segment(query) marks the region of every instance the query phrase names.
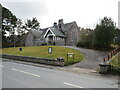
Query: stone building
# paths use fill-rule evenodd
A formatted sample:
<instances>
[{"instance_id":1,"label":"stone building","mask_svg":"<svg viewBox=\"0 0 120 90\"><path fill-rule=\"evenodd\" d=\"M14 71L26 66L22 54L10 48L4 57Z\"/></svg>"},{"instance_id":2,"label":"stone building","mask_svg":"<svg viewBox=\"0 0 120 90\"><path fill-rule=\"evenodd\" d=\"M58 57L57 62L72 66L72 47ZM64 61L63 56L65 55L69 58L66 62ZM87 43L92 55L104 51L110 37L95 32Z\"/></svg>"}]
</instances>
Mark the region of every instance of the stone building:
<instances>
[{"instance_id":1,"label":"stone building","mask_svg":"<svg viewBox=\"0 0 120 90\"><path fill-rule=\"evenodd\" d=\"M31 30L27 33L25 45L28 46L34 46L47 45L51 45L66 46L64 45L71 46L75 46L79 40L80 38L79 33L80 35L80 29L77 25L75 21L74 22L66 23L64 25L63 19L60 19L58 22L58 24L55 22L52 27L50 27L43 29L38 30L40 31L35 30Z\"/></svg>"}]
</instances>

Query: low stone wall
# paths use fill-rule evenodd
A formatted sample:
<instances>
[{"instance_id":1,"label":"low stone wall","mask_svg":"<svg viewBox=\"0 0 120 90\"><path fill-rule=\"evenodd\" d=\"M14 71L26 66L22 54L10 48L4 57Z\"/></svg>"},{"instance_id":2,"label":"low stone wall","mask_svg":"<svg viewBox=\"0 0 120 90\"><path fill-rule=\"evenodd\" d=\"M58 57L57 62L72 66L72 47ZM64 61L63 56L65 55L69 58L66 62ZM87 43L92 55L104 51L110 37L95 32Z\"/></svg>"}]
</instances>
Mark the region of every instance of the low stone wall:
<instances>
[{"instance_id":1,"label":"low stone wall","mask_svg":"<svg viewBox=\"0 0 120 90\"><path fill-rule=\"evenodd\" d=\"M34 57L26 56L22 56L10 55L2 54L2 58L4 58L16 60L30 62L37 63L46 64L60 66L64 66L64 59L63 58L51 59L46 58Z\"/></svg>"}]
</instances>

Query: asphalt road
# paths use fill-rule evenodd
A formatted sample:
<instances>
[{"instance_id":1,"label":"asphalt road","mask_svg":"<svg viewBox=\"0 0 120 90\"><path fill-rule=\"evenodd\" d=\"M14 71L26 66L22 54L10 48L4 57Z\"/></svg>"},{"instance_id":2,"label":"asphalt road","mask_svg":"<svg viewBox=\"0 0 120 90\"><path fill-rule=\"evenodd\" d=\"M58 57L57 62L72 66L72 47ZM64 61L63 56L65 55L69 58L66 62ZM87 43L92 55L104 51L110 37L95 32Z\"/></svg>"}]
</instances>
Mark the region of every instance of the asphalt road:
<instances>
[{"instance_id":1,"label":"asphalt road","mask_svg":"<svg viewBox=\"0 0 120 90\"><path fill-rule=\"evenodd\" d=\"M108 55L104 52L102 52L95 50L89 49L81 48L70 46L65 46L65 47L77 50L83 53L85 57L84 60L79 63L69 66L67 67L70 68L81 68L88 69L97 70L99 67L99 63L102 63L104 58L108 57L106 56Z\"/></svg>"},{"instance_id":2,"label":"asphalt road","mask_svg":"<svg viewBox=\"0 0 120 90\"><path fill-rule=\"evenodd\" d=\"M116 79L102 77L89 75L85 74L78 74L70 72L69 72L58 70L51 69L39 67L28 65L12 62L7 61L3 61L5 60L4 58L1 66L0 64L0 70L2 67L2 88L118 88L118 83L117 85L118 80Z\"/></svg>"}]
</instances>

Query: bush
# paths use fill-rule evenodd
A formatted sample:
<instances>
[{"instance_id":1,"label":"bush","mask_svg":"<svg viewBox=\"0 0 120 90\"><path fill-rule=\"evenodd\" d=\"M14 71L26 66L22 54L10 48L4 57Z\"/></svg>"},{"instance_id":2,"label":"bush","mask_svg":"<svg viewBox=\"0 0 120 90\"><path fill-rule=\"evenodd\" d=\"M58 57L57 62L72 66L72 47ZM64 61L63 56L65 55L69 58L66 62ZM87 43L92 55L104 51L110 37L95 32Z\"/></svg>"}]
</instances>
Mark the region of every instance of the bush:
<instances>
[{"instance_id":1,"label":"bush","mask_svg":"<svg viewBox=\"0 0 120 90\"><path fill-rule=\"evenodd\" d=\"M111 66L110 71L109 69L108 73L116 75L120 75L120 68L118 69L117 67L113 66Z\"/></svg>"},{"instance_id":2,"label":"bush","mask_svg":"<svg viewBox=\"0 0 120 90\"><path fill-rule=\"evenodd\" d=\"M88 48L92 48L92 46L90 42L84 42L80 41L77 43L77 47L83 47Z\"/></svg>"}]
</instances>

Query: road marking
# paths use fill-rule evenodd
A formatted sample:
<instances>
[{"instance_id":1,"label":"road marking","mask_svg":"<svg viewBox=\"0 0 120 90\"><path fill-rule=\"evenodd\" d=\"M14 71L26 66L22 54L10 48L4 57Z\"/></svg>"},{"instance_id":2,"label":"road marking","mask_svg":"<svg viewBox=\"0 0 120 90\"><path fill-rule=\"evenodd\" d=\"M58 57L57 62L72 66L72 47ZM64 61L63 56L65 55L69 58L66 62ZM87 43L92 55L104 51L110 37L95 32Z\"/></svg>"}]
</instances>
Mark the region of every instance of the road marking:
<instances>
[{"instance_id":1,"label":"road marking","mask_svg":"<svg viewBox=\"0 0 120 90\"><path fill-rule=\"evenodd\" d=\"M25 71L14 69L16 68L12 68L12 70L23 73L34 76L39 77L41 77L39 75L30 73Z\"/></svg>"},{"instance_id":2,"label":"road marking","mask_svg":"<svg viewBox=\"0 0 120 90\"><path fill-rule=\"evenodd\" d=\"M0 65L0 67L5 67L1 65Z\"/></svg>"},{"instance_id":3,"label":"road marking","mask_svg":"<svg viewBox=\"0 0 120 90\"><path fill-rule=\"evenodd\" d=\"M83 88L83 87L72 84L65 82L64 83L64 84L75 87L79 88Z\"/></svg>"}]
</instances>

